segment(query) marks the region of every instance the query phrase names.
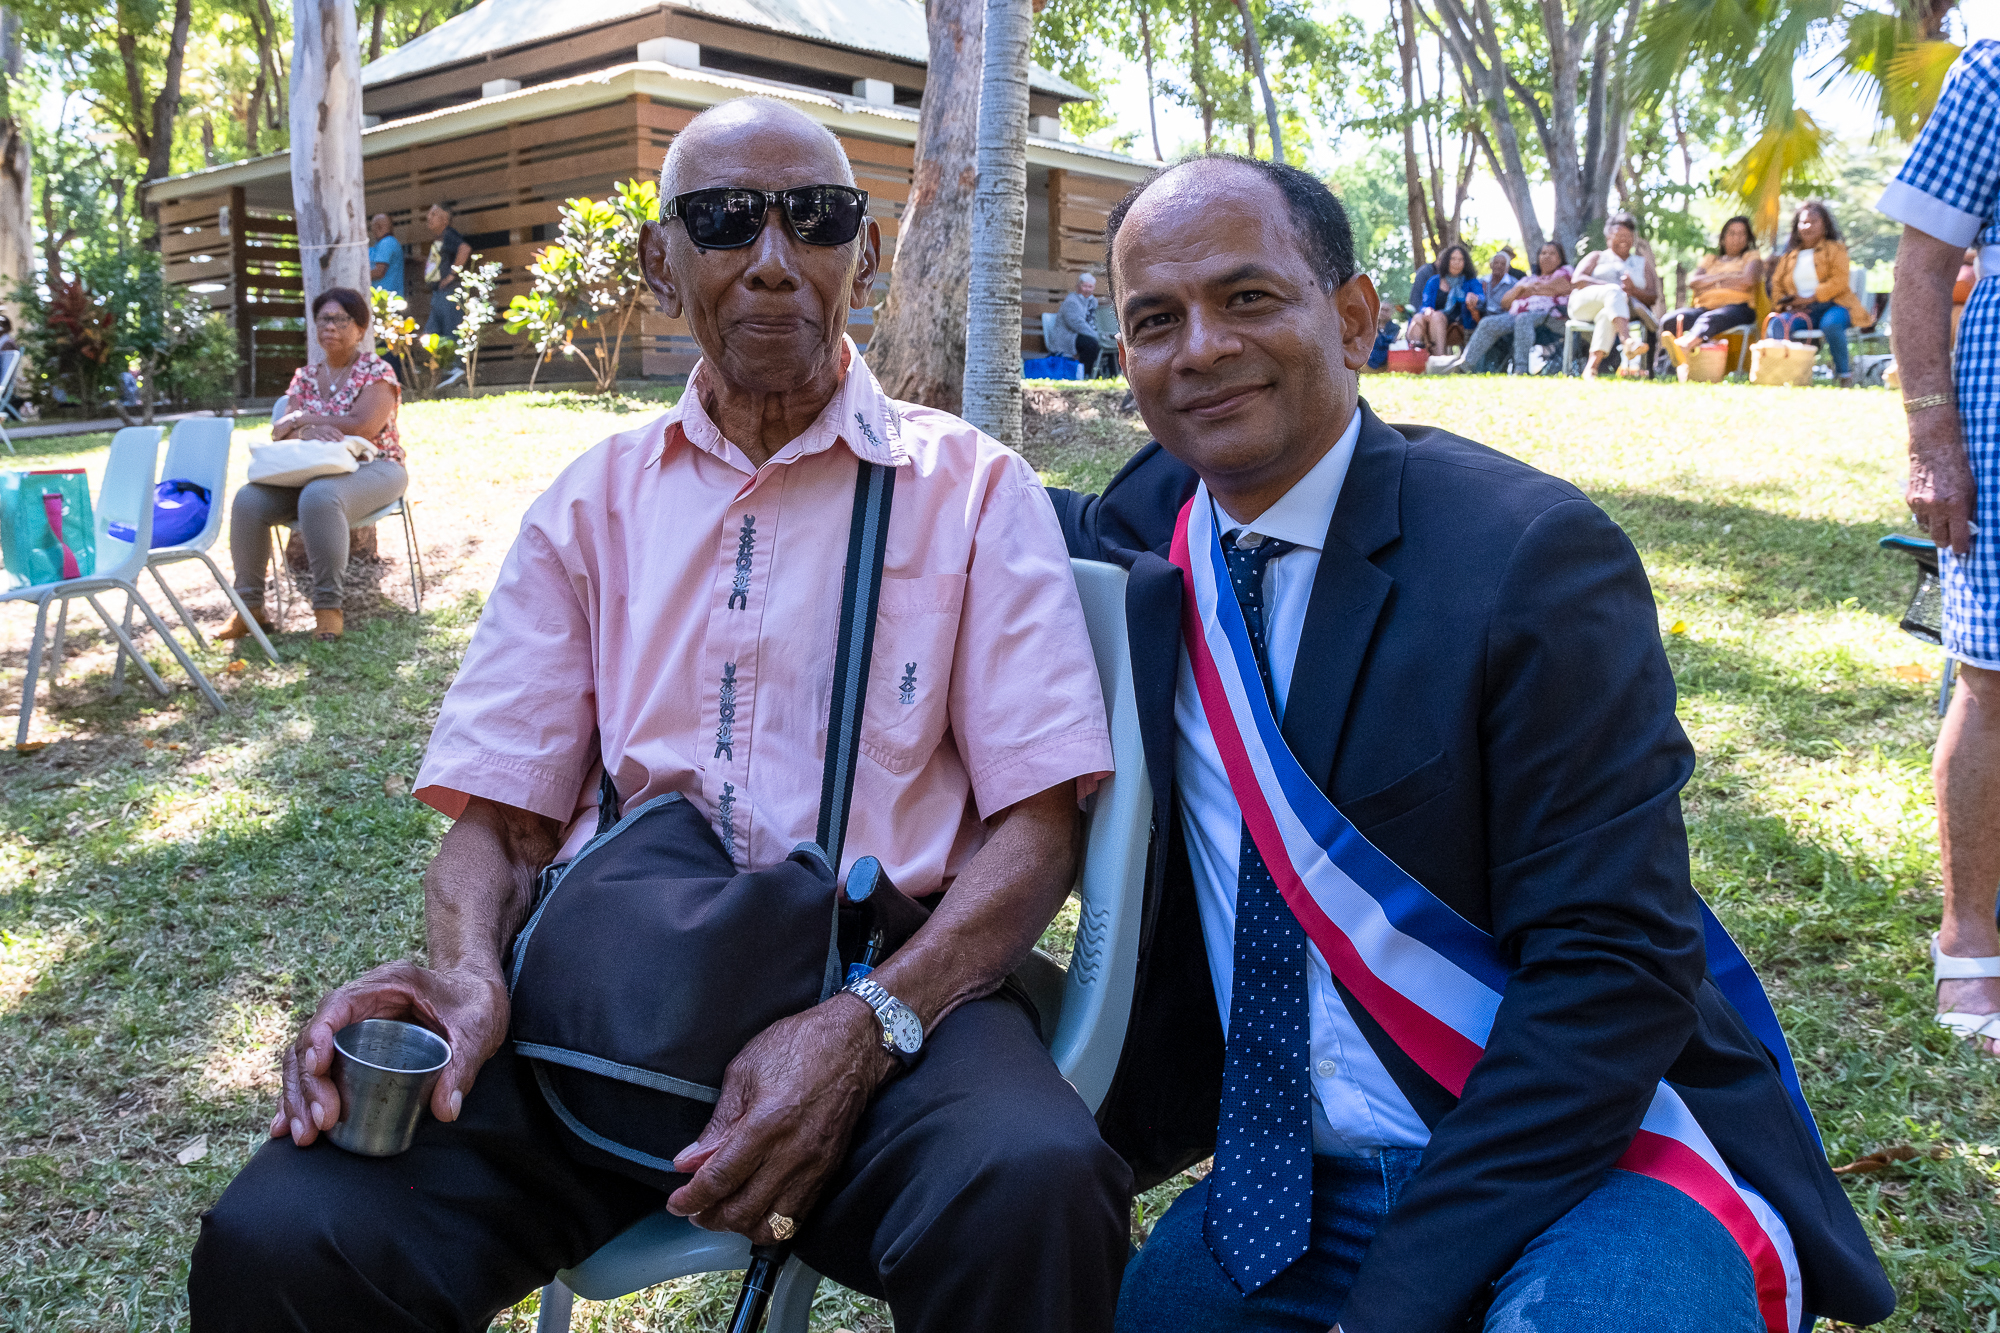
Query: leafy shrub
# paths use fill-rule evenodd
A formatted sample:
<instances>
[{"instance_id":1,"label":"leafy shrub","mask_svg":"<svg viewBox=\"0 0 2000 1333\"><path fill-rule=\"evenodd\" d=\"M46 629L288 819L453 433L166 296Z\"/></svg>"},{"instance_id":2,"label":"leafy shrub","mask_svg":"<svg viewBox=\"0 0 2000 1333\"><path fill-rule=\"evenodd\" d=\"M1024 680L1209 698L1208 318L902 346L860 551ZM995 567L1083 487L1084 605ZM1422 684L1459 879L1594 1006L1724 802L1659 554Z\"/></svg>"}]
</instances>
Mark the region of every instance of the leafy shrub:
<instances>
[{"instance_id":1,"label":"leafy shrub","mask_svg":"<svg viewBox=\"0 0 2000 1333\"><path fill-rule=\"evenodd\" d=\"M538 354L529 382L532 388L543 362L556 354L580 359L592 374L597 392L608 392L615 382L625 337L647 291L639 263L639 234L644 223L659 220L657 184L649 180L630 180L619 184L614 199L573 198L562 207L557 241L543 249L528 267L532 289L511 299L504 324L510 333L528 333ZM580 340L594 335L595 349Z\"/></svg>"}]
</instances>

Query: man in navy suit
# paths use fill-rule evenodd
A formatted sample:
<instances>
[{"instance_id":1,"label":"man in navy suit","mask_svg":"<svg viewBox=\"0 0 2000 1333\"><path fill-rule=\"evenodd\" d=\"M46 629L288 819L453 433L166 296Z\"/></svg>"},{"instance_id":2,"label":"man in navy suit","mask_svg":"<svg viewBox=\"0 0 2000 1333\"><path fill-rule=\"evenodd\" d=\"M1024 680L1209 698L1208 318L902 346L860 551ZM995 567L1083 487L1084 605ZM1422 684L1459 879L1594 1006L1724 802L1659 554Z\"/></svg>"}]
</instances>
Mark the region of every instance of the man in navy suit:
<instances>
[{"instance_id":1,"label":"man in navy suit","mask_svg":"<svg viewBox=\"0 0 2000 1333\"><path fill-rule=\"evenodd\" d=\"M1112 213L1108 237L1112 293L1131 390L1154 438L1097 497L1052 491L1073 555L1126 565L1134 674L1157 817L1131 1030L1101 1126L1145 1187L1213 1154L1218 1165L1160 1219L1124 1278L1119 1329L1345 1329L1349 1333L1632 1329L1782 1331L1804 1310L1863 1325L1887 1316L1895 1298L1775 1059L1711 976L1677 794L1693 768L1643 566L1624 533L1575 487L1472 442L1432 428L1385 425L1357 396L1379 308L1337 199L1303 171L1211 156L1160 173ZM1416 882L1493 938L1506 978L1483 1052L1457 1095L1428 1075L1335 975L1278 896L1231 787L1182 639L1184 576L1167 558L1178 514L1190 503L1213 506L1214 527L1286 746L1347 821ZM1767 1202L1797 1267L1782 1272L1686 1192L1619 1164L1664 1078L1744 1186Z\"/></svg>"}]
</instances>

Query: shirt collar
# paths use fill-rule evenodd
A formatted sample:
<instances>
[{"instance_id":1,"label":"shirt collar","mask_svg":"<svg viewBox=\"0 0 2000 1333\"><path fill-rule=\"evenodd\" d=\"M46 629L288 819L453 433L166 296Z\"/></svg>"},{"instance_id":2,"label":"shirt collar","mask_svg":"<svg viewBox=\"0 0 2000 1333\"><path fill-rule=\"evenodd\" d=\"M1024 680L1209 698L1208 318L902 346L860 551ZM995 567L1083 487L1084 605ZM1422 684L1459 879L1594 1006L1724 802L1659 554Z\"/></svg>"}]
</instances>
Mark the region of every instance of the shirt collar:
<instances>
[{"instance_id":1,"label":"shirt collar","mask_svg":"<svg viewBox=\"0 0 2000 1333\"><path fill-rule=\"evenodd\" d=\"M894 467L909 461L910 456L902 441L901 420L893 401L884 393L851 339L843 336L843 377L832 399L805 431L772 454L771 462L791 462L841 443L864 461ZM742 470L753 471L745 454L725 437L700 403L708 369L705 359L697 363L678 402L658 421L660 436L648 455L646 466L657 464L677 429L687 442Z\"/></svg>"},{"instance_id":2,"label":"shirt collar","mask_svg":"<svg viewBox=\"0 0 2000 1333\"><path fill-rule=\"evenodd\" d=\"M1357 404L1343 433L1327 453L1274 504L1250 524L1239 523L1217 505L1218 524L1224 541L1240 541L1247 537L1278 539L1317 551L1322 551L1337 502L1356 447L1361 423L1361 411ZM1200 486L1200 502L1210 502L1205 482Z\"/></svg>"}]
</instances>

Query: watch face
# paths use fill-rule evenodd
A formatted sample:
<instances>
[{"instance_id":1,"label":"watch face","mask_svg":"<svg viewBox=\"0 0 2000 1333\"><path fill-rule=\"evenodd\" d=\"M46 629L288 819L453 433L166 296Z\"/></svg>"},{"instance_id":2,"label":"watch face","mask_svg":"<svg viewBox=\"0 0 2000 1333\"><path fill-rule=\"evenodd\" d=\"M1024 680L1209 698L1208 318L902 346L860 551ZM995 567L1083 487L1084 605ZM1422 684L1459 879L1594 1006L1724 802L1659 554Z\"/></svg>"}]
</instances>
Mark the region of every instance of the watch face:
<instances>
[{"instance_id":1,"label":"watch face","mask_svg":"<svg viewBox=\"0 0 2000 1333\"><path fill-rule=\"evenodd\" d=\"M892 1001L881 1014L885 1035L897 1050L906 1055L913 1055L921 1048L923 1037L922 1025L914 1013L899 1001Z\"/></svg>"}]
</instances>

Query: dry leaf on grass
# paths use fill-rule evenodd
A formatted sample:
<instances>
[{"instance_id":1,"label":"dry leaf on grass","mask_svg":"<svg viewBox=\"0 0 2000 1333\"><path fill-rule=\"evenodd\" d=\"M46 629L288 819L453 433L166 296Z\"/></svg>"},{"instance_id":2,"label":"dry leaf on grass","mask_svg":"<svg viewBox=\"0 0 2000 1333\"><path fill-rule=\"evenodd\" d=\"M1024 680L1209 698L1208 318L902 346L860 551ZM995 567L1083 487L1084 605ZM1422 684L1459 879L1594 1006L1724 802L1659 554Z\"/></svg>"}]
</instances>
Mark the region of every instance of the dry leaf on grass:
<instances>
[{"instance_id":1,"label":"dry leaf on grass","mask_svg":"<svg viewBox=\"0 0 2000 1333\"><path fill-rule=\"evenodd\" d=\"M1884 1148L1832 1169L1835 1174L1865 1174L1883 1171L1895 1163L1926 1158L1937 1160L1949 1155L1943 1147L1935 1147L1926 1152L1907 1144Z\"/></svg>"},{"instance_id":2,"label":"dry leaf on grass","mask_svg":"<svg viewBox=\"0 0 2000 1333\"><path fill-rule=\"evenodd\" d=\"M246 669L246 663L239 659L230 662L224 669L227 674L235 675L242 674Z\"/></svg>"},{"instance_id":3,"label":"dry leaf on grass","mask_svg":"<svg viewBox=\"0 0 2000 1333\"><path fill-rule=\"evenodd\" d=\"M51 743L47 741L30 741L15 745L16 752L24 754L36 752L47 747Z\"/></svg>"},{"instance_id":4,"label":"dry leaf on grass","mask_svg":"<svg viewBox=\"0 0 2000 1333\"><path fill-rule=\"evenodd\" d=\"M1913 682L1927 682L1935 678L1935 672L1930 668L1916 664L1902 664L1893 668L1891 674L1897 679Z\"/></svg>"},{"instance_id":5,"label":"dry leaf on grass","mask_svg":"<svg viewBox=\"0 0 2000 1333\"><path fill-rule=\"evenodd\" d=\"M192 1140L177 1153L175 1160L180 1166L187 1166L202 1159L208 1154L209 1148L207 1136L201 1135Z\"/></svg>"},{"instance_id":6,"label":"dry leaf on grass","mask_svg":"<svg viewBox=\"0 0 2000 1333\"><path fill-rule=\"evenodd\" d=\"M392 798L399 798L407 795L409 791L408 781L401 776L392 774L383 779L383 789L386 795Z\"/></svg>"}]
</instances>

